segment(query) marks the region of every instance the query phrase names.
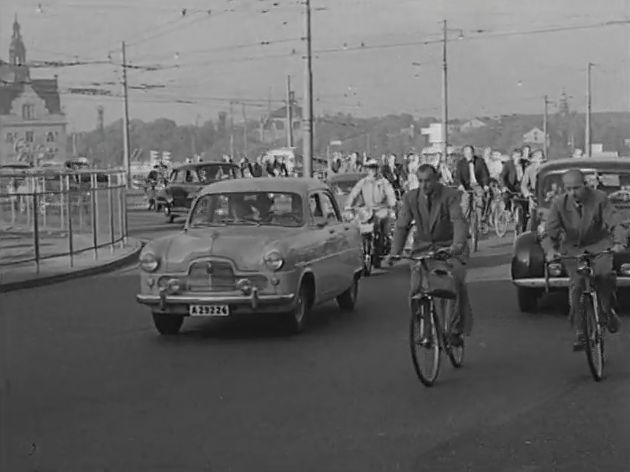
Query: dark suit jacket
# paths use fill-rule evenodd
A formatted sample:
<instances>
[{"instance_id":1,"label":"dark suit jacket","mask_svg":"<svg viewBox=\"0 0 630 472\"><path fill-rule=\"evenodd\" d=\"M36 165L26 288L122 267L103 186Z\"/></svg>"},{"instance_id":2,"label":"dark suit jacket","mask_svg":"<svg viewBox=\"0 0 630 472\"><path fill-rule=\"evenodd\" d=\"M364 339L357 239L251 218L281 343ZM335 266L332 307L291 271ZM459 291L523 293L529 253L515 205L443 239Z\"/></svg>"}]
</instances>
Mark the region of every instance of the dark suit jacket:
<instances>
[{"instance_id":1,"label":"dark suit jacket","mask_svg":"<svg viewBox=\"0 0 630 472\"><path fill-rule=\"evenodd\" d=\"M384 178L388 180L394 189L400 189L402 186L402 176L403 172L402 168L399 164L395 164L393 173L388 164L382 165L381 171Z\"/></svg>"},{"instance_id":2,"label":"dark suit jacket","mask_svg":"<svg viewBox=\"0 0 630 472\"><path fill-rule=\"evenodd\" d=\"M426 197L418 188L404 194L402 208L396 222L392 247L392 254L400 254L405 244L412 221L415 221L416 229L413 248L413 252L422 252L451 246L465 254L467 247L468 224L462 212L460 192L437 183L432 196L432 207L430 213Z\"/></svg>"},{"instance_id":3,"label":"dark suit jacket","mask_svg":"<svg viewBox=\"0 0 630 472\"><path fill-rule=\"evenodd\" d=\"M457 164L456 171L456 185L463 185L466 190L471 190L470 181L470 175L468 162L465 158L461 158ZM485 186L489 185L490 178L489 171L485 162L482 158L475 156L473 160L476 180L481 186Z\"/></svg>"},{"instance_id":4,"label":"dark suit jacket","mask_svg":"<svg viewBox=\"0 0 630 472\"><path fill-rule=\"evenodd\" d=\"M558 249L562 241L564 245L564 250L572 256L586 249L593 252L598 252L606 249L615 243L626 245L628 240L628 232L622 225L622 219L620 214L613 206L604 192L594 189L588 188L583 204L582 216L580 216L574 198L567 193L558 196L552 204L545 225L545 238L543 246L547 250L552 247Z\"/></svg>"},{"instance_id":5,"label":"dark suit jacket","mask_svg":"<svg viewBox=\"0 0 630 472\"><path fill-rule=\"evenodd\" d=\"M500 176L501 184L507 188L512 192L520 192L520 184L518 180L518 176L516 167L514 161L511 160L504 163L503 169Z\"/></svg>"}]
</instances>

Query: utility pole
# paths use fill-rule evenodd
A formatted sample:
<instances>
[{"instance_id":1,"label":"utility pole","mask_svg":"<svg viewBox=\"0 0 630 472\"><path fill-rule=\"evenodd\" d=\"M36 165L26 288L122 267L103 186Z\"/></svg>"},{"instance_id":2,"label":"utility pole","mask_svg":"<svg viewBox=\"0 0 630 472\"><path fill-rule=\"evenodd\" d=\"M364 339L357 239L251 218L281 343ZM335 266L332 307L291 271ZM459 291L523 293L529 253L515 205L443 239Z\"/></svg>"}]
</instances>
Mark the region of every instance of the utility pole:
<instances>
[{"instance_id":1,"label":"utility pole","mask_svg":"<svg viewBox=\"0 0 630 472\"><path fill-rule=\"evenodd\" d=\"M245 103L242 103L242 112L244 123L243 138L244 142L243 147L244 157L247 157L248 151L248 132L247 119Z\"/></svg>"},{"instance_id":2,"label":"utility pole","mask_svg":"<svg viewBox=\"0 0 630 472\"><path fill-rule=\"evenodd\" d=\"M129 126L128 105L127 67L126 56L126 46L124 40L122 43L122 74L123 96L124 100L123 105L123 133L124 143L123 164L127 174L127 188L131 188L131 174L130 151Z\"/></svg>"},{"instance_id":3,"label":"utility pole","mask_svg":"<svg viewBox=\"0 0 630 472\"><path fill-rule=\"evenodd\" d=\"M543 150L545 158L547 159L549 158L548 153L548 105L549 103L547 94L544 97L544 106L543 127L543 131L544 139Z\"/></svg>"},{"instance_id":4,"label":"utility pole","mask_svg":"<svg viewBox=\"0 0 630 472\"><path fill-rule=\"evenodd\" d=\"M195 124L195 128L194 128L192 133L191 134L191 145L193 156L194 157L196 157L197 153L196 142L196 137L198 128L199 114L196 115Z\"/></svg>"},{"instance_id":5,"label":"utility pole","mask_svg":"<svg viewBox=\"0 0 630 472\"><path fill-rule=\"evenodd\" d=\"M293 93L291 89L291 78L290 74L287 78L287 103L286 114L287 120L286 124L287 130L287 147L293 147L293 131L292 127L293 119Z\"/></svg>"},{"instance_id":6,"label":"utility pole","mask_svg":"<svg viewBox=\"0 0 630 472\"><path fill-rule=\"evenodd\" d=\"M234 159L234 126L233 107L234 103L231 99L230 102L230 157L233 162Z\"/></svg>"},{"instance_id":7,"label":"utility pole","mask_svg":"<svg viewBox=\"0 0 630 472\"><path fill-rule=\"evenodd\" d=\"M447 71L448 67L447 62L447 35L448 33L447 20L443 20L443 56L442 79L443 83L442 86L442 117L443 139L443 145L442 158L447 159L448 155L447 150L448 152L448 86Z\"/></svg>"},{"instance_id":8,"label":"utility pole","mask_svg":"<svg viewBox=\"0 0 630 472\"><path fill-rule=\"evenodd\" d=\"M589 61L587 68L587 87L586 104L587 108L586 113L585 140L585 149L587 158L592 156L591 131L591 71L593 64Z\"/></svg>"},{"instance_id":9,"label":"utility pole","mask_svg":"<svg viewBox=\"0 0 630 472\"><path fill-rule=\"evenodd\" d=\"M306 177L312 177L313 141L313 90L312 75L311 14L311 4L310 0L305 0L306 11L305 16L306 40L307 47L305 69L305 88L303 126L303 175Z\"/></svg>"}]
</instances>

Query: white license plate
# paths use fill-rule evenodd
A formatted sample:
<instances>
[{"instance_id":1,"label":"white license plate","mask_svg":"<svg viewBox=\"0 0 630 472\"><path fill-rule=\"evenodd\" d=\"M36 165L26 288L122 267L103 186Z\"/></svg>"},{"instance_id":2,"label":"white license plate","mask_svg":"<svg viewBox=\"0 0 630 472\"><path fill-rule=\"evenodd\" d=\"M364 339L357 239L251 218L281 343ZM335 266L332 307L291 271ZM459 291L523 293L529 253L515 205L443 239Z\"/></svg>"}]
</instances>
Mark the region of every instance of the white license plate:
<instances>
[{"instance_id":1,"label":"white license plate","mask_svg":"<svg viewBox=\"0 0 630 472\"><path fill-rule=\"evenodd\" d=\"M206 317L222 317L229 316L230 312L228 305L190 305L189 310L189 316Z\"/></svg>"}]
</instances>

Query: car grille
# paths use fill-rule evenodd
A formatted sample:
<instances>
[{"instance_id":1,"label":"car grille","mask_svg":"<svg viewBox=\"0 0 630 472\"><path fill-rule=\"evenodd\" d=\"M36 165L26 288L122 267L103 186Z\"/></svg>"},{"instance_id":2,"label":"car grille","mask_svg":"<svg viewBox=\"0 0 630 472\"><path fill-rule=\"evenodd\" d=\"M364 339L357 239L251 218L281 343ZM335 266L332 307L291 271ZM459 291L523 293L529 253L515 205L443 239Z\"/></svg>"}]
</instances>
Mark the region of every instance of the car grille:
<instances>
[{"instance_id":1,"label":"car grille","mask_svg":"<svg viewBox=\"0 0 630 472\"><path fill-rule=\"evenodd\" d=\"M190 267L187 282L187 290L193 292L222 291L228 291L237 289L237 281L243 278L247 279L260 290L266 289L268 282L266 277L262 275L255 275L243 277L234 275L232 266L229 262L212 260L208 260L194 262ZM211 271L207 270L210 263Z\"/></svg>"}]
</instances>

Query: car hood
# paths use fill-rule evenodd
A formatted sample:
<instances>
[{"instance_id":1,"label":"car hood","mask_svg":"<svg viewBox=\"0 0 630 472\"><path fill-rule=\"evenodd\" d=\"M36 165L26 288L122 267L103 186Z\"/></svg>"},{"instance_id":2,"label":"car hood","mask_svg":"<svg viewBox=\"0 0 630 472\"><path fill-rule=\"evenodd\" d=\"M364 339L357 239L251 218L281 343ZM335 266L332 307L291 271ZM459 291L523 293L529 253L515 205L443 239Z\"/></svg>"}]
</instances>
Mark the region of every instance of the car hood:
<instances>
[{"instance_id":1,"label":"car hood","mask_svg":"<svg viewBox=\"0 0 630 472\"><path fill-rule=\"evenodd\" d=\"M261 268L263 256L273 249L279 250L287 259L291 254L291 241L302 229L297 228L254 226L226 226L226 227L190 229L173 237L164 252L164 269L168 271L184 271L193 260L203 257L214 256L230 258L240 270L257 270Z\"/></svg>"}]
</instances>

